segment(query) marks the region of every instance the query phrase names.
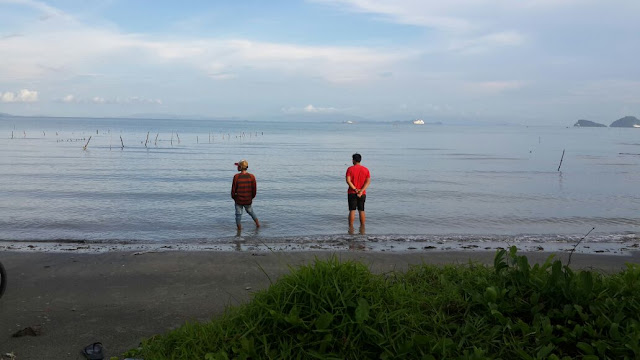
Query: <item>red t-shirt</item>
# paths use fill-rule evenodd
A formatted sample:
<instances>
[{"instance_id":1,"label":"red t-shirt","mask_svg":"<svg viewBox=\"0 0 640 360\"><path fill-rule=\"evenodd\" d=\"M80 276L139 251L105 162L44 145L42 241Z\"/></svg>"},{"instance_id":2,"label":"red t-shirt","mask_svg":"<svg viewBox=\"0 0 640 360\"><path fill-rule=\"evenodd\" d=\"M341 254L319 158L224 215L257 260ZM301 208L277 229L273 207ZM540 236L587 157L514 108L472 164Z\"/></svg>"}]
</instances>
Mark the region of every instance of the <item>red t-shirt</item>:
<instances>
[{"instance_id":1,"label":"red t-shirt","mask_svg":"<svg viewBox=\"0 0 640 360\"><path fill-rule=\"evenodd\" d=\"M369 170L365 167L361 165L357 164L352 166L348 168L346 172L346 176L349 176L353 185L358 189L361 189L364 185L366 181L370 176ZM348 192L350 194L354 194L357 192L349 187ZM366 194L366 190L362 193L362 194Z\"/></svg>"}]
</instances>

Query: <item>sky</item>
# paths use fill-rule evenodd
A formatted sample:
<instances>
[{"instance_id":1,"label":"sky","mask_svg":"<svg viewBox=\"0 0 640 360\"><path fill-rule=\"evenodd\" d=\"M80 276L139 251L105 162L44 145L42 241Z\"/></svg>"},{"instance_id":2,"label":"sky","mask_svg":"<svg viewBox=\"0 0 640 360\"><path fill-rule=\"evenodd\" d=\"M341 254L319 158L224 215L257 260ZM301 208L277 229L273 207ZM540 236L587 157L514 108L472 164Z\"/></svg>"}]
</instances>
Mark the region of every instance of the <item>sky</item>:
<instances>
[{"instance_id":1,"label":"sky","mask_svg":"<svg viewBox=\"0 0 640 360\"><path fill-rule=\"evenodd\" d=\"M518 124L571 125L580 118L608 124L626 115L640 117L640 0L430 0L184 1L118 0L96 1L66 0L52 1L0 0L0 112L19 115L122 117L144 114L167 114L182 117L239 118L252 119L319 114L338 117L345 115L380 121L439 120L495 121Z\"/></svg>"}]
</instances>

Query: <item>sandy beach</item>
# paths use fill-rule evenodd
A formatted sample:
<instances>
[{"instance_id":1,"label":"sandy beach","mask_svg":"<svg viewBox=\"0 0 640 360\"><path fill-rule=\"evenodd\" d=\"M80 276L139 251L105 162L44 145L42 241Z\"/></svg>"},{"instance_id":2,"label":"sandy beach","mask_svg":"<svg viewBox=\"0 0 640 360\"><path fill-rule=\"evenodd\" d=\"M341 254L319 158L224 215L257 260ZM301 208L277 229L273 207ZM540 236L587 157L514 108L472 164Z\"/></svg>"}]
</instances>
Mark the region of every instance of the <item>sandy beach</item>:
<instances>
[{"instance_id":1,"label":"sandy beach","mask_svg":"<svg viewBox=\"0 0 640 360\"><path fill-rule=\"evenodd\" d=\"M406 269L411 264L443 264L475 262L489 263L493 262L494 252L473 250L462 251L408 252L336 251L258 252L249 250L237 251L136 251L74 252L18 251L5 249L0 254L0 259L8 271L9 283L5 296L0 300L0 351L4 359L13 354L16 359L84 359L80 352L85 345L98 341L104 344L106 358L121 355L124 351L137 346L141 339L173 329L189 321L206 321L223 312L226 306L246 302L253 292L267 287L280 276L289 272L291 267L312 262L316 257L323 258L334 254L343 260L352 259L362 261L377 273ZM598 269L605 272L618 271L628 263L640 263L640 254L631 252L617 255L575 253L572 258L572 267ZM543 261L551 254L547 252L528 252L531 263ZM38 330L40 335L13 337L14 333L29 327ZM565 262L570 254L562 251L555 256Z\"/></svg>"}]
</instances>

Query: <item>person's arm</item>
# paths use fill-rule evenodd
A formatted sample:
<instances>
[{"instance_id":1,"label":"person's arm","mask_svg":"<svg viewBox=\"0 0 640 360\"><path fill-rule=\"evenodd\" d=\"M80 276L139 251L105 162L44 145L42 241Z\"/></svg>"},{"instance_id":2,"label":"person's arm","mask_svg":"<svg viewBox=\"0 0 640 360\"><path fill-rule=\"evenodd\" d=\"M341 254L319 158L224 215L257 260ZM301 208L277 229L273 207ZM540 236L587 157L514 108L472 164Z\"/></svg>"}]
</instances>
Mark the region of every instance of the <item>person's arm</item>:
<instances>
[{"instance_id":1,"label":"person's arm","mask_svg":"<svg viewBox=\"0 0 640 360\"><path fill-rule=\"evenodd\" d=\"M231 194L231 199L232 197L235 201L236 185L236 176L234 176L232 183Z\"/></svg>"},{"instance_id":2,"label":"person's arm","mask_svg":"<svg viewBox=\"0 0 640 360\"><path fill-rule=\"evenodd\" d=\"M365 192L365 191L368 187L370 185L371 179L372 178L368 177L365 182L362 188L357 191L358 196Z\"/></svg>"},{"instance_id":3,"label":"person's arm","mask_svg":"<svg viewBox=\"0 0 640 360\"><path fill-rule=\"evenodd\" d=\"M348 173L346 176L346 182L349 186L349 189L351 189L355 191L357 190L355 186L352 182L351 177Z\"/></svg>"},{"instance_id":4,"label":"person's arm","mask_svg":"<svg viewBox=\"0 0 640 360\"><path fill-rule=\"evenodd\" d=\"M252 175L252 198L256 198L255 197L257 193L257 182L254 175L253 177Z\"/></svg>"}]
</instances>

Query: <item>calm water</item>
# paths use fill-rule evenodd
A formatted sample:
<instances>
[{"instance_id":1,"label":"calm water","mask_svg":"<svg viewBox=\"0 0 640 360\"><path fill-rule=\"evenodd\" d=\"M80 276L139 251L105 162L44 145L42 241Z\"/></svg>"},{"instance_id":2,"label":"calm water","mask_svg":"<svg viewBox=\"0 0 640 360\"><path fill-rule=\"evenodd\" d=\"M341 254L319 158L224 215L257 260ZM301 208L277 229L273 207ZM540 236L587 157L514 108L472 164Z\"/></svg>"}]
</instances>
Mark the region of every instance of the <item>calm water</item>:
<instances>
[{"instance_id":1,"label":"calm water","mask_svg":"<svg viewBox=\"0 0 640 360\"><path fill-rule=\"evenodd\" d=\"M258 194L253 207L264 226L257 232L245 213L243 235L268 241L275 239L302 240L312 236L324 238L347 234L347 212L345 172L353 152L360 152L373 177L367 200L367 237L413 239L446 236L465 238L513 236L537 240L582 236L595 226L590 241L612 241L620 237L633 237L640 231L640 130L607 128L448 126L377 123L342 124L336 123L90 119L0 118L0 240L44 240L161 241L225 241L235 236L234 207L229 194L236 161L246 158L258 181ZM566 148L561 171L557 171L562 153ZM86 151L82 149L91 135Z\"/></svg>"}]
</instances>

